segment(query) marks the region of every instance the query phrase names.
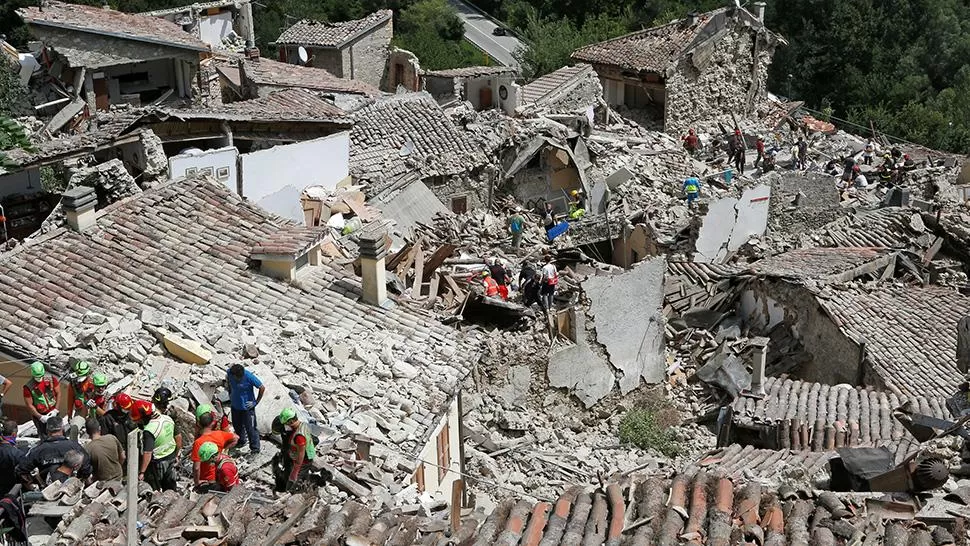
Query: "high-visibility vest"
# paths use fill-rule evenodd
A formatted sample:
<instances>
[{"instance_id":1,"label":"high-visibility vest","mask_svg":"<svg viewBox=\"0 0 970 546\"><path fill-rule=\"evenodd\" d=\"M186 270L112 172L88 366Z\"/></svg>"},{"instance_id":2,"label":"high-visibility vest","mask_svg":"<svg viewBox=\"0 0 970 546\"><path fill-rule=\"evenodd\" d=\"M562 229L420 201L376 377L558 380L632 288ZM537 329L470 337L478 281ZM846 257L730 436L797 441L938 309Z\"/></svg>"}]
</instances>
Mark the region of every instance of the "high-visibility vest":
<instances>
[{"instance_id":1,"label":"high-visibility vest","mask_svg":"<svg viewBox=\"0 0 970 546\"><path fill-rule=\"evenodd\" d=\"M499 294L499 288L497 282L491 277L484 277L483 281L485 285L485 296L494 296Z\"/></svg>"},{"instance_id":2,"label":"high-visibility vest","mask_svg":"<svg viewBox=\"0 0 970 546\"><path fill-rule=\"evenodd\" d=\"M228 463L232 465L236 470L236 474L232 482L224 484L228 487L232 487L239 485L240 481L238 475L238 468L232 460L226 454L219 453L216 457L216 481L219 482L219 474L222 470L223 466Z\"/></svg>"},{"instance_id":3,"label":"high-visibility vest","mask_svg":"<svg viewBox=\"0 0 970 546\"><path fill-rule=\"evenodd\" d=\"M305 451L305 456L306 460L311 460L315 459L316 451L312 435L309 428L305 423L301 422L300 425L296 431L290 435L289 442L289 452L291 460L295 461L299 446L295 442L296 436L303 436L306 442Z\"/></svg>"},{"instance_id":4,"label":"high-visibility vest","mask_svg":"<svg viewBox=\"0 0 970 546\"><path fill-rule=\"evenodd\" d=\"M30 393L33 405L38 412L43 415L48 413L54 409L54 381L50 376L46 376L38 382L36 379L31 379L27 386Z\"/></svg>"},{"instance_id":5,"label":"high-visibility vest","mask_svg":"<svg viewBox=\"0 0 970 546\"><path fill-rule=\"evenodd\" d=\"M155 437L155 445L153 454L156 459L162 459L170 455L176 450L177 446L175 440L175 424L171 417L163 414L151 419L144 429Z\"/></svg>"}]
</instances>

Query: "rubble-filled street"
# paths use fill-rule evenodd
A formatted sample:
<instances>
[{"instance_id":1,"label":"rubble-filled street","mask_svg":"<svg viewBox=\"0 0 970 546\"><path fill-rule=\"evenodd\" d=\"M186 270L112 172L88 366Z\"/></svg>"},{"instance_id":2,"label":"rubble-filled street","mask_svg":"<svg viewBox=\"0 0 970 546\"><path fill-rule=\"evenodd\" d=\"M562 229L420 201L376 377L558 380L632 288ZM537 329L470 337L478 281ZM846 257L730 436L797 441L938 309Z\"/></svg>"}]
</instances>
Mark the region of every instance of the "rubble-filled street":
<instances>
[{"instance_id":1,"label":"rubble-filled street","mask_svg":"<svg viewBox=\"0 0 970 546\"><path fill-rule=\"evenodd\" d=\"M299 21L279 36L279 61L259 56L250 1L206 3L139 14L48 0L17 10L35 40L14 58L35 115L14 120L29 143L7 150L0 175L0 393L3 544L150 544L255 546L277 544L553 544L965 545L970 514L970 210L970 161L870 132L850 132L767 90L767 67L786 40L764 26L764 4L723 8L578 49L571 65L526 82L515 65L424 70L415 54L393 46L392 10L341 23Z\"/></svg>"}]
</instances>

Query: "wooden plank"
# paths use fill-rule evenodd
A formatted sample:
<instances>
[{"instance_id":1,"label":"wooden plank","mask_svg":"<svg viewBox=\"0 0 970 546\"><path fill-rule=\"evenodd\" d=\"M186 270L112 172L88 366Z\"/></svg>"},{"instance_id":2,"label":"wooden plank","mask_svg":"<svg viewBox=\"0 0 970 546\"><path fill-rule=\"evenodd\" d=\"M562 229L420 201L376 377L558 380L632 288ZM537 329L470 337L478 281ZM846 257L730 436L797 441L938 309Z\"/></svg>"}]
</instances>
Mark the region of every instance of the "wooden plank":
<instances>
[{"instance_id":1,"label":"wooden plank","mask_svg":"<svg viewBox=\"0 0 970 546\"><path fill-rule=\"evenodd\" d=\"M427 282L431 276L444 262L448 258L453 255L454 251L458 248L457 245L449 244L443 244L424 262L424 277L423 281Z\"/></svg>"},{"instance_id":2,"label":"wooden plank","mask_svg":"<svg viewBox=\"0 0 970 546\"><path fill-rule=\"evenodd\" d=\"M456 299L464 299L465 295L464 291L460 288L452 276L448 275L443 275L444 278L451 289L454 292Z\"/></svg>"},{"instance_id":3,"label":"wooden plank","mask_svg":"<svg viewBox=\"0 0 970 546\"><path fill-rule=\"evenodd\" d=\"M399 264L395 270L396 275L403 280L408 269L410 269L414 263L415 257L415 253L418 247L416 246L410 249L407 255L403 261L399 263Z\"/></svg>"},{"instance_id":4,"label":"wooden plank","mask_svg":"<svg viewBox=\"0 0 970 546\"><path fill-rule=\"evenodd\" d=\"M420 242L418 242L415 248L414 261L414 278L411 296L414 297L421 296L421 288L423 280L424 256L423 250Z\"/></svg>"},{"instance_id":5,"label":"wooden plank","mask_svg":"<svg viewBox=\"0 0 970 546\"><path fill-rule=\"evenodd\" d=\"M386 270L392 270L396 269L397 265L407 257L408 253L412 250L413 246L411 243L407 243L404 247L395 254L386 260Z\"/></svg>"},{"instance_id":6,"label":"wooden plank","mask_svg":"<svg viewBox=\"0 0 970 546\"><path fill-rule=\"evenodd\" d=\"M429 299L426 307L432 307L436 301L437 301L440 289L440 282L441 276L436 270L431 277L429 293Z\"/></svg>"}]
</instances>

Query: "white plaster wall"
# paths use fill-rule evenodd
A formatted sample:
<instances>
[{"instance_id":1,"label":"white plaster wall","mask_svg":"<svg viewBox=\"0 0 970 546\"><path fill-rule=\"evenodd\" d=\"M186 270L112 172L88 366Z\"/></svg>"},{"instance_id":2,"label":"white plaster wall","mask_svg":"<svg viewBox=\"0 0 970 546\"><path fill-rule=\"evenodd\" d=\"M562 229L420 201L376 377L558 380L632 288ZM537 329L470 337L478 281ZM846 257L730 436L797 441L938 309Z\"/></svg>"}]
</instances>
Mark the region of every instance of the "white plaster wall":
<instances>
[{"instance_id":1,"label":"white plaster wall","mask_svg":"<svg viewBox=\"0 0 970 546\"><path fill-rule=\"evenodd\" d=\"M267 210L301 223L304 219L300 197L302 190L311 185L318 185L330 189L336 188L337 183L349 176L349 149L350 145L349 130L313 140L279 146L242 155L243 195Z\"/></svg>"},{"instance_id":2,"label":"white plaster wall","mask_svg":"<svg viewBox=\"0 0 970 546\"><path fill-rule=\"evenodd\" d=\"M776 301L762 293L757 293L753 290L746 290L741 294L740 306L741 318L745 325L756 331L767 332L784 320L785 314L784 308Z\"/></svg>"},{"instance_id":3,"label":"white plaster wall","mask_svg":"<svg viewBox=\"0 0 970 546\"><path fill-rule=\"evenodd\" d=\"M34 194L43 191L40 180L40 172L37 168L0 176L0 198L4 198L16 194Z\"/></svg>"},{"instance_id":4,"label":"white plaster wall","mask_svg":"<svg viewBox=\"0 0 970 546\"><path fill-rule=\"evenodd\" d=\"M223 38L233 30L232 23L232 14L228 10L214 15L202 17L199 22L200 39L204 42L215 47L221 47Z\"/></svg>"},{"instance_id":5,"label":"white plaster wall","mask_svg":"<svg viewBox=\"0 0 970 546\"><path fill-rule=\"evenodd\" d=\"M221 182L231 191L236 192L238 176L237 165L238 150L234 147L227 147L194 153L183 153L169 158L169 178L174 179L190 175L187 171L193 169L197 172L211 168L212 176ZM218 176L220 168L228 168L228 176Z\"/></svg>"},{"instance_id":6,"label":"white plaster wall","mask_svg":"<svg viewBox=\"0 0 970 546\"><path fill-rule=\"evenodd\" d=\"M429 437L428 443L421 452L420 460L437 464L437 437L447 420L449 428L450 463L448 472L443 479L439 479L438 467L430 464L425 464L425 492L450 501L452 484L461 478L460 474L463 470L461 465L460 430L459 400L456 396L452 401L447 414L437 425Z\"/></svg>"}]
</instances>

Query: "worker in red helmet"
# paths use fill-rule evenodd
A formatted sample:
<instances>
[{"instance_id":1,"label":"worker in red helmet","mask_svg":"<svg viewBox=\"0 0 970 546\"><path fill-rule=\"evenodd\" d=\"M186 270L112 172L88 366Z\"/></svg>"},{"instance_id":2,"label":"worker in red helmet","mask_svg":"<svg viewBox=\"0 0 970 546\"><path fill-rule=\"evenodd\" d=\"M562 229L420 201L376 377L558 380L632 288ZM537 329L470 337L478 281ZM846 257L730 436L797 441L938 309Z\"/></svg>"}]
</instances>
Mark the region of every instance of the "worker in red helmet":
<instances>
[{"instance_id":1,"label":"worker in red helmet","mask_svg":"<svg viewBox=\"0 0 970 546\"><path fill-rule=\"evenodd\" d=\"M126 413L130 412L133 403L133 399L127 394L122 392L114 396L114 406L122 411Z\"/></svg>"},{"instance_id":2,"label":"worker in red helmet","mask_svg":"<svg viewBox=\"0 0 970 546\"><path fill-rule=\"evenodd\" d=\"M175 424L172 418L156 410L152 402L136 401L132 405L130 415L133 422L143 430L142 445L142 455L139 465L138 480L144 480L156 490L177 490L175 467L183 445L181 435L176 433Z\"/></svg>"}]
</instances>

